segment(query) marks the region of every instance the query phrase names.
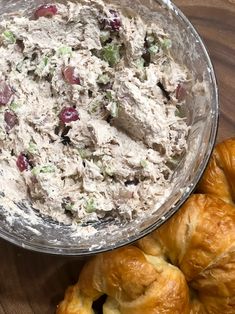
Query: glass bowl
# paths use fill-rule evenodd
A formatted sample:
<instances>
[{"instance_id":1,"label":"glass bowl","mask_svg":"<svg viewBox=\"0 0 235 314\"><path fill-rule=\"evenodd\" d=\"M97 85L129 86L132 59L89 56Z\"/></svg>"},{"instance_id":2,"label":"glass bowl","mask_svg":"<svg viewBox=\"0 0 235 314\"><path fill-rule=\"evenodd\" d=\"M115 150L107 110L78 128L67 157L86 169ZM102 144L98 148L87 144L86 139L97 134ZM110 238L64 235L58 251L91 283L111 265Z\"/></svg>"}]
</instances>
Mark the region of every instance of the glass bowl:
<instances>
[{"instance_id":1,"label":"glass bowl","mask_svg":"<svg viewBox=\"0 0 235 314\"><path fill-rule=\"evenodd\" d=\"M155 212L151 211L145 213L142 217L124 224L117 224L114 231L109 229L109 221L102 221L94 226L98 232L85 237L76 232L73 226L68 226L57 223L47 217L43 217L25 201L15 204L11 199L11 195L3 195L1 187L5 184L9 184L0 172L0 237L22 247L35 251L61 255L84 256L113 249L133 242L146 235L160 226L176 212L189 196L194 189L206 166L215 142L218 120L218 94L215 76L212 65L204 44L192 25L177 7L169 1L137 0L112 0L111 2L128 9L134 10L146 20L154 20L170 34L173 42L172 53L176 59L187 66L192 75L191 88L192 92L187 96L185 108L184 108L188 123L191 127L188 139L189 150L181 161L174 173L173 179L174 187L166 202L159 205L159 209ZM30 10L47 1L19 0L12 1L6 0L1 0L0 5L1 14L19 11L25 9ZM194 88L199 83L204 81L204 92Z\"/></svg>"}]
</instances>

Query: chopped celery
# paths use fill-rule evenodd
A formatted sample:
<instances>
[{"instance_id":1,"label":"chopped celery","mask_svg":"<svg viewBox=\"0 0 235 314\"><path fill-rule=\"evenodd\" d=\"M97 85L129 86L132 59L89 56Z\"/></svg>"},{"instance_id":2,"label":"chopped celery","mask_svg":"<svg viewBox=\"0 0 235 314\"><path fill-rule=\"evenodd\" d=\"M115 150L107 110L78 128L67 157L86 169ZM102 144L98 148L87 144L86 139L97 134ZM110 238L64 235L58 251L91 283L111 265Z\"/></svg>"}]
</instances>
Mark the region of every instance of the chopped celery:
<instances>
[{"instance_id":1,"label":"chopped celery","mask_svg":"<svg viewBox=\"0 0 235 314\"><path fill-rule=\"evenodd\" d=\"M91 107L89 109L89 113L91 114L96 113L99 108L101 104L99 101L95 101L97 102L92 103Z\"/></svg>"},{"instance_id":2,"label":"chopped celery","mask_svg":"<svg viewBox=\"0 0 235 314\"><path fill-rule=\"evenodd\" d=\"M87 151L84 149L79 148L78 151L80 155L80 156L82 159L86 159L87 157Z\"/></svg>"},{"instance_id":3,"label":"chopped celery","mask_svg":"<svg viewBox=\"0 0 235 314\"><path fill-rule=\"evenodd\" d=\"M113 118L117 118L118 117L119 109L118 104L116 102L112 102L109 107L109 109L110 113Z\"/></svg>"},{"instance_id":4,"label":"chopped celery","mask_svg":"<svg viewBox=\"0 0 235 314\"><path fill-rule=\"evenodd\" d=\"M162 47L166 49L170 49L172 46L172 41L171 40L166 38L167 39L164 39L161 43Z\"/></svg>"},{"instance_id":5,"label":"chopped celery","mask_svg":"<svg viewBox=\"0 0 235 314\"><path fill-rule=\"evenodd\" d=\"M148 35L146 38L147 43L150 45L152 45L155 41L155 37L152 35Z\"/></svg>"},{"instance_id":6,"label":"chopped celery","mask_svg":"<svg viewBox=\"0 0 235 314\"><path fill-rule=\"evenodd\" d=\"M49 61L49 59L46 55L45 58L44 56L38 65L37 68L37 73L38 75L42 74L42 73L47 65L48 65Z\"/></svg>"},{"instance_id":7,"label":"chopped celery","mask_svg":"<svg viewBox=\"0 0 235 314\"><path fill-rule=\"evenodd\" d=\"M16 110L17 112L17 108L18 110L21 106L19 103L13 102L10 104L10 109L15 112Z\"/></svg>"},{"instance_id":8,"label":"chopped celery","mask_svg":"<svg viewBox=\"0 0 235 314\"><path fill-rule=\"evenodd\" d=\"M28 151L28 152L33 154L37 152L37 145L31 140L29 144Z\"/></svg>"},{"instance_id":9,"label":"chopped celery","mask_svg":"<svg viewBox=\"0 0 235 314\"><path fill-rule=\"evenodd\" d=\"M41 173L51 173L55 172L55 167L51 165L47 165L45 166L37 166L32 169L32 173L33 175L37 175Z\"/></svg>"},{"instance_id":10,"label":"chopped celery","mask_svg":"<svg viewBox=\"0 0 235 314\"><path fill-rule=\"evenodd\" d=\"M25 61L22 61L16 64L16 70L20 73L22 73L24 62Z\"/></svg>"},{"instance_id":11,"label":"chopped celery","mask_svg":"<svg viewBox=\"0 0 235 314\"><path fill-rule=\"evenodd\" d=\"M104 169L105 173L106 174L111 177L112 177L114 173L112 168L108 166Z\"/></svg>"},{"instance_id":12,"label":"chopped celery","mask_svg":"<svg viewBox=\"0 0 235 314\"><path fill-rule=\"evenodd\" d=\"M149 54L157 54L159 51L159 47L157 45L153 45L147 50L151 53Z\"/></svg>"},{"instance_id":13,"label":"chopped celery","mask_svg":"<svg viewBox=\"0 0 235 314\"><path fill-rule=\"evenodd\" d=\"M94 104L92 104L91 108L89 108L88 112L91 114L93 114L97 112L98 107L96 103Z\"/></svg>"},{"instance_id":14,"label":"chopped celery","mask_svg":"<svg viewBox=\"0 0 235 314\"><path fill-rule=\"evenodd\" d=\"M86 203L85 207L85 211L88 213L91 213L95 211L96 209L95 202L93 198L89 199Z\"/></svg>"},{"instance_id":15,"label":"chopped celery","mask_svg":"<svg viewBox=\"0 0 235 314\"><path fill-rule=\"evenodd\" d=\"M74 207L74 204L70 203L71 204L67 204L66 203L65 208L67 211L72 211Z\"/></svg>"},{"instance_id":16,"label":"chopped celery","mask_svg":"<svg viewBox=\"0 0 235 314\"><path fill-rule=\"evenodd\" d=\"M38 175L39 173L40 175L40 166L37 166L33 168L32 171L31 171L34 176Z\"/></svg>"},{"instance_id":17,"label":"chopped celery","mask_svg":"<svg viewBox=\"0 0 235 314\"><path fill-rule=\"evenodd\" d=\"M97 80L98 83L106 85L110 80L110 77L106 74L102 74L104 75L100 75Z\"/></svg>"},{"instance_id":18,"label":"chopped celery","mask_svg":"<svg viewBox=\"0 0 235 314\"><path fill-rule=\"evenodd\" d=\"M7 41L8 42L11 44L14 44L16 42L16 38L12 32L8 30L4 31L3 34L4 37Z\"/></svg>"},{"instance_id":19,"label":"chopped celery","mask_svg":"<svg viewBox=\"0 0 235 314\"><path fill-rule=\"evenodd\" d=\"M148 166L148 162L146 160L142 160L141 159L140 164L143 168L146 168Z\"/></svg>"},{"instance_id":20,"label":"chopped celery","mask_svg":"<svg viewBox=\"0 0 235 314\"><path fill-rule=\"evenodd\" d=\"M41 171L39 172L44 173L51 173L55 172L55 168L51 165L46 165L48 166L43 166L41 167Z\"/></svg>"},{"instance_id":21,"label":"chopped celery","mask_svg":"<svg viewBox=\"0 0 235 314\"><path fill-rule=\"evenodd\" d=\"M89 150L85 148L77 148L77 150L79 153L81 158L83 159L87 159L92 156L92 152Z\"/></svg>"},{"instance_id":22,"label":"chopped celery","mask_svg":"<svg viewBox=\"0 0 235 314\"><path fill-rule=\"evenodd\" d=\"M72 54L72 48L68 46L61 46L58 50L58 54L59 56L70 55Z\"/></svg>"},{"instance_id":23,"label":"chopped celery","mask_svg":"<svg viewBox=\"0 0 235 314\"><path fill-rule=\"evenodd\" d=\"M144 58L140 57L142 58L137 59L135 63L137 68L141 70L144 69L145 62Z\"/></svg>"},{"instance_id":24,"label":"chopped celery","mask_svg":"<svg viewBox=\"0 0 235 314\"><path fill-rule=\"evenodd\" d=\"M119 62L121 57L120 56L120 45L111 43L109 44L107 44L102 50L102 58L109 63L110 66L114 66Z\"/></svg>"},{"instance_id":25,"label":"chopped celery","mask_svg":"<svg viewBox=\"0 0 235 314\"><path fill-rule=\"evenodd\" d=\"M106 98L110 101L114 100L113 99L112 92L111 91L107 91L106 94Z\"/></svg>"},{"instance_id":26,"label":"chopped celery","mask_svg":"<svg viewBox=\"0 0 235 314\"><path fill-rule=\"evenodd\" d=\"M181 118L185 118L185 114L182 108L181 107L177 107L175 111L175 116Z\"/></svg>"},{"instance_id":27,"label":"chopped celery","mask_svg":"<svg viewBox=\"0 0 235 314\"><path fill-rule=\"evenodd\" d=\"M107 91L106 93L106 97L109 102L108 106L106 107L109 111L112 117L114 118L118 117L119 109L118 103L117 102L113 96L112 92L111 91Z\"/></svg>"}]
</instances>

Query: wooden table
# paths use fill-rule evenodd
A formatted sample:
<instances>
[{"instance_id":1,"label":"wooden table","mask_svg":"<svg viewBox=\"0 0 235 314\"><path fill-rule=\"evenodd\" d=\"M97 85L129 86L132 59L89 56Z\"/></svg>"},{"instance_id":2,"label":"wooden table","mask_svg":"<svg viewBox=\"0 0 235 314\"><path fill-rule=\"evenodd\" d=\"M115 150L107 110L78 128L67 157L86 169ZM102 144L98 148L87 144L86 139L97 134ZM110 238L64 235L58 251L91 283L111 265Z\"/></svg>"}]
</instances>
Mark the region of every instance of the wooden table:
<instances>
[{"instance_id":1,"label":"wooden table","mask_svg":"<svg viewBox=\"0 0 235 314\"><path fill-rule=\"evenodd\" d=\"M78 271L81 261L74 259L70 259L39 254L26 251L0 240L1 249L0 270L0 314L6 313L9 314L48 314L54 313L56 305L62 298L65 288L70 284L76 281L78 275ZM215 67L219 86L221 110L218 141L235 135L235 0L175 0L175 2L189 18L193 23L201 35L206 44Z\"/></svg>"}]
</instances>

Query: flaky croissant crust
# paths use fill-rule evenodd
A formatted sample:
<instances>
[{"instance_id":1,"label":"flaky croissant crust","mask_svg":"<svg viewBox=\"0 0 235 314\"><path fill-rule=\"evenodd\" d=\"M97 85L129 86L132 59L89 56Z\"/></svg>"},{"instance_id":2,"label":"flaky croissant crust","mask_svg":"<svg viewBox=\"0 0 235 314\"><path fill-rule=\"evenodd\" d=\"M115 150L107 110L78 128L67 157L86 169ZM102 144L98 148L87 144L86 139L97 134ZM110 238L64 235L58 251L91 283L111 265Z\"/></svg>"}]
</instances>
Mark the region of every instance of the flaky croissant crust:
<instances>
[{"instance_id":1,"label":"flaky croissant crust","mask_svg":"<svg viewBox=\"0 0 235 314\"><path fill-rule=\"evenodd\" d=\"M216 146L203 177L198 187L199 194L192 195L175 215L156 231L141 240L134 246L125 247L114 251L98 255L89 260L81 272L78 283L67 290L65 297L58 307L57 314L93 314L92 303L105 293L108 297L103 307L103 314L235 314L235 207L233 203L235 196L235 139L230 139Z\"/></svg>"}]
</instances>

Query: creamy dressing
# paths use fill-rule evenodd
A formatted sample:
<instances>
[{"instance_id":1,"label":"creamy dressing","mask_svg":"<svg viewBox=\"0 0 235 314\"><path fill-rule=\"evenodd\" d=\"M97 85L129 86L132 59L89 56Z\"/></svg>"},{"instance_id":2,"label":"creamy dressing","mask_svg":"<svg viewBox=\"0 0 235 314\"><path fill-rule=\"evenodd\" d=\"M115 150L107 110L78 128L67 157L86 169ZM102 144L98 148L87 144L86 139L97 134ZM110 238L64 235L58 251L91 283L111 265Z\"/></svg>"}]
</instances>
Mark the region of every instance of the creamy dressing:
<instances>
[{"instance_id":1,"label":"creamy dressing","mask_svg":"<svg viewBox=\"0 0 235 314\"><path fill-rule=\"evenodd\" d=\"M30 199L35 208L57 220L67 223L76 223L99 220L110 216L122 219L133 219L135 215L154 207L156 203L162 203L171 189L172 165L188 150L186 141L188 130L185 120L177 114L182 103L177 98L177 88L188 79L187 71L173 60L170 54L171 42L166 33L155 24L146 25L138 16L132 16L100 1L87 1L79 3L56 4L57 13L51 17L40 17L36 19L25 16L11 16L0 23L1 42L0 51L0 88L5 83L12 88L13 94L8 103L0 107L0 143L1 147L0 168L4 173L4 181L0 189L7 195L14 190L20 199ZM79 114L79 119L63 124L60 117L64 108L73 108ZM28 164L27 169L20 171L17 166L17 160L22 153ZM16 123L10 130L5 117L6 112L10 112L16 119ZM66 67L73 69L72 80L80 83L72 84L64 74Z\"/></svg>"}]
</instances>

